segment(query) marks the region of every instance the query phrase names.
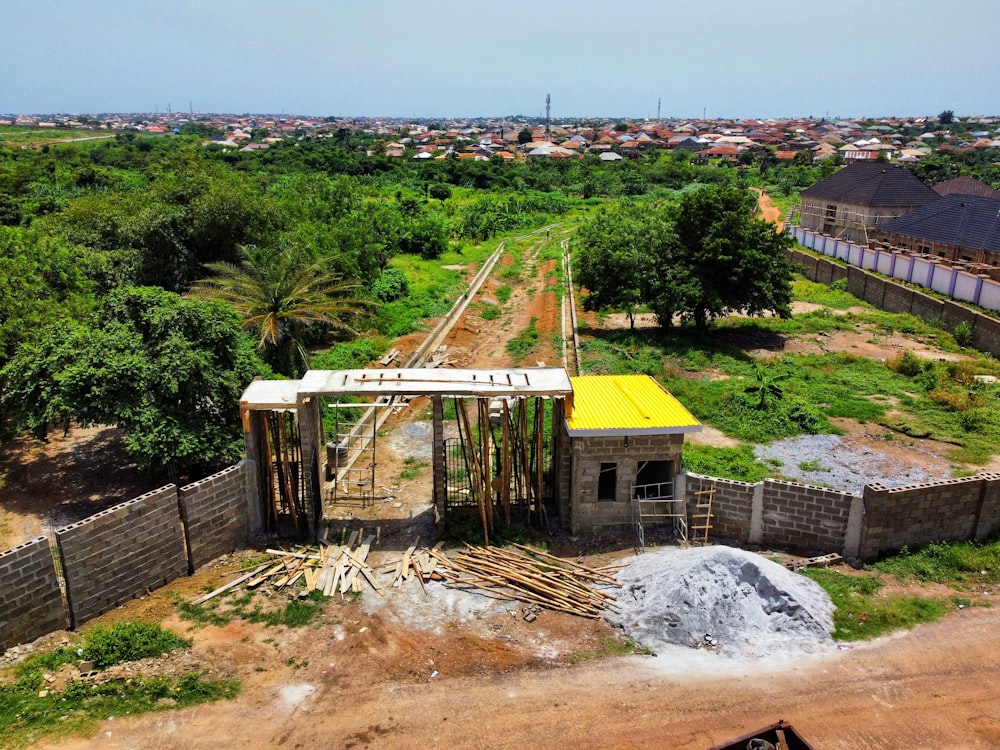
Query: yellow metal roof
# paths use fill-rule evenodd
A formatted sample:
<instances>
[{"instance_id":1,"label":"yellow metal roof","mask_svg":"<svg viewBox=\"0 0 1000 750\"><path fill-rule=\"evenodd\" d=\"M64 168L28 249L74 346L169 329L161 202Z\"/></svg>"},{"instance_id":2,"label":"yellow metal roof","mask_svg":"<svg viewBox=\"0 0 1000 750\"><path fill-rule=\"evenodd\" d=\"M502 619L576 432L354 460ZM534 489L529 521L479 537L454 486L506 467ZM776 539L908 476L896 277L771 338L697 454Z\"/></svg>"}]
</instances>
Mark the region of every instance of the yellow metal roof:
<instances>
[{"instance_id":1,"label":"yellow metal roof","mask_svg":"<svg viewBox=\"0 0 1000 750\"><path fill-rule=\"evenodd\" d=\"M651 377L644 375L621 375L617 376L580 376L570 378L574 393L572 411L567 420L570 435L608 436L646 434L669 434L701 431L701 425L686 408Z\"/></svg>"}]
</instances>

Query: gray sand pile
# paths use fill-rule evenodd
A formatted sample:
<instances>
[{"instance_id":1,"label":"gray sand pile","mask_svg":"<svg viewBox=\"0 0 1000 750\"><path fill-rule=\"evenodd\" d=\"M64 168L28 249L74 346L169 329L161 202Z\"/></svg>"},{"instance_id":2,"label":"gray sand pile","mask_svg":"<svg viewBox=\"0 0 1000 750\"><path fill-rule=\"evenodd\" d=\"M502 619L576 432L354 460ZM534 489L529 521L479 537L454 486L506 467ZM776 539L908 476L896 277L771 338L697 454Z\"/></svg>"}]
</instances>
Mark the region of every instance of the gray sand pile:
<instances>
[{"instance_id":1,"label":"gray sand pile","mask_svg":"<svg viewBox=\"0 0 1000 750\"><path fill-rule=\"evenodd\" d=\"M732 656L762 656L790 650L815 651L832 646L833 605L819 585L759 555L723 546L699 548L650 550L629 560L629 564L616 575L623 587L618 596L621 613L609 615L608 620L637 642L657 653L669 644L711 649Z\"/></svg>"}]
</instances>

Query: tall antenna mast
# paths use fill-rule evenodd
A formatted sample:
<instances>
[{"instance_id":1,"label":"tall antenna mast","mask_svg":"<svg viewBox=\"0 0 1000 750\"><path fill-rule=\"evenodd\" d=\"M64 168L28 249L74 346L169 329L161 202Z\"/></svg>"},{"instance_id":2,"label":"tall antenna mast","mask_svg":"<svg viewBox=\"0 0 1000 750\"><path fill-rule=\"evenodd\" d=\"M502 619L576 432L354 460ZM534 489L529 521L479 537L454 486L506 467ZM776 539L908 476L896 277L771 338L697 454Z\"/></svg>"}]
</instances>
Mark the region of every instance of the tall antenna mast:
<instances>
[{"instance_id":1,"label":"tall antenna mast","mask_svg":"<svg viewBox=\"0 0 1000 750\"><path fill-rule=\"evenodd\" d=\"M546 100L546 121L545 127L546 139L548 140L550 133L550 109L551 95L547 93Z\"/></svg>"},{"instance_id":2,"label":"tall antenna mast","mask_svg":"<svg viewBox=\"0 0 1000 750\"><path fill-rule=\"evenodd\" d=\"M661 98L658 98L657 113L657 120L659 121L661 118Z\"/></svg>"}]
</instances>

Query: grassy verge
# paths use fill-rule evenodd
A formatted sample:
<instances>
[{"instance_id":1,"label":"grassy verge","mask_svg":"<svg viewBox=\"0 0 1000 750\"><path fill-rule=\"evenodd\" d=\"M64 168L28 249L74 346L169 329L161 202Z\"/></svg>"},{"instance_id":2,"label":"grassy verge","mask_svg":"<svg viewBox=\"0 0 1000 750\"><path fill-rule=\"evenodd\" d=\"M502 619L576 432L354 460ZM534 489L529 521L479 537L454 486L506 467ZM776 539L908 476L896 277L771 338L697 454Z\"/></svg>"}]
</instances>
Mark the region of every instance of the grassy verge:
<instances>
[{"instance_id":1,"label":"grassy verge","mask_svg":"<svg viewBox=\"0 0 1000 750\"><path fill-rule=\"evenodd\" d=\"M830 570L805 570L805 575L820 584L828 594L835 606L833 639L840 641L854 641L875 638L899 629L909 629L919 624L937 620L953 609L953 605L946 601L915 596L878 596L884 584L877 575L854 576Z\"/></svg>"},{"instance_id":2,"label":"grassy verge","mask_svg":"<svg viewBox=\"0 0 1000 750\"><path fill-rule=\"evenodd\" d=\"M985 587L1000 584L1000 540L983 544L972 542L944 542L931 544L915 553L905 549L895 555L868 567L863 574L851 575L832 570L818 569L805 570L804 574L822 586L836 606L833 637L840 641L854 641L877 637L899 629L909 629L919 624L937 620L955 609L975 605L974 595ZM956 595L941 597L886 595L883 591L886 581L891 579L905 583L915 582L941 584L954 589Z\"/></svg>"},{"instance_id":3,"label":"grassy verge","mask_svg":"<svg viewBox=\"0 0 1000 750\"><path fill-rule=\"evenodd\" d=\"M33 654L15 666L6 670L0 679L0 748L22 748L36 743L38 739L93 734L101 721L111 716L125 716L188 706L235 696L240 690L236 680L213 680L192 672L177 676L155 676L106 679L94 678L69 680L64 689L52 689L53 675L79 659L92 662L95 669L102 671L117 664L160 655L190 645L189 641L156 626L143 623L124 623L107 628L93 628L86 633L78 647L61 647L49 652Z\"/></svg>"}]
</instances>

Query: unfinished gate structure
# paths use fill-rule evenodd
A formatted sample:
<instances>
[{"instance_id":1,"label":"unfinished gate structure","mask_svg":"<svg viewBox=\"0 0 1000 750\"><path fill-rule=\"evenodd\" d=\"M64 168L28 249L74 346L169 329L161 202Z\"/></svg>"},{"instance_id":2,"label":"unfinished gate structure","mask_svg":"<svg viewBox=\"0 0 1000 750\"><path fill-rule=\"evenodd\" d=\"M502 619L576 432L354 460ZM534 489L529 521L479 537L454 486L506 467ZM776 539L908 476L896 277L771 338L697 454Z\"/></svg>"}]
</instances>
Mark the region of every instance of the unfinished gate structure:
<instances>
[{"instance_id":1,"label":"unfinished gate structure","mask_svg":"<svg viewBox=\"0 0 1000 750\"><path fill-rule=\"evenodd\" d=\"M279 523L298 532L316 533L321 526L324 500L373 499L379 413L420 396L430 397L433 408L433 498L438 521L450 513L469 513L480 521L488 537L495 521L545 522L544 500L559 491L550 478L552 457L559 454L558 441L565 438L559 426L572 402L572 386L563 368L483 369L401 369L387 370L309 371L301 381L253 381L244 393L241 405L248 454L262 467L258 479L262 501L253 514L255 529L280 531ZM275 412L293 415L298 442L301 500L293 509L281 502L281 486L270 479L283 460L267 439L267 427ZM445 444L445 411L460 438ZM324 429L324 409L335 409L334 428Z\"/></svg>"},{"instance_id":2,"label":"unfinished gate structure","mask_svg":"<svg viewBox=\"0 0 1000 750\"><path fill-rule=\"evenodd\" d=\"M317 534L322 526L324 502L356 501L363 505L374 499L378 430L386 411L421 395L432 401L432 441L433 500L437 522L463 515L481 525L488 540L496 523L549 525L546 506L557 508L560 522L575 534L615 527L634 527L642 544L649 526L669 526L681 539L687 536L687 514L681 494L674 491L685 433L702 429L697 420L653 379L643 375L570 377L563 368L482 369L386 369L308 372L301 381L254 381L246 390L240 403L248 455L258 467L258 507L250 510L254 530ZM447 424L456 438L444 440Z\"/></svg>"}]
</instances>

